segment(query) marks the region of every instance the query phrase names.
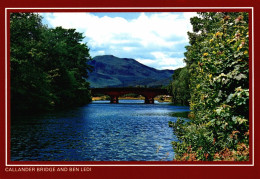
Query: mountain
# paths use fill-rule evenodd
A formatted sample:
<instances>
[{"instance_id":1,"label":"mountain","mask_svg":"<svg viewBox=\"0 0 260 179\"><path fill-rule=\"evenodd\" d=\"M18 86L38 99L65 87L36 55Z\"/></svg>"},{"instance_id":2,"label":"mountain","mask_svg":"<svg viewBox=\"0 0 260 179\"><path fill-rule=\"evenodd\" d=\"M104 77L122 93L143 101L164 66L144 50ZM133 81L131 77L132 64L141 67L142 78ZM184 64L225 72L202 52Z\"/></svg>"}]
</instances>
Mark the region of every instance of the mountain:
<instances>
[{"instance_id":1,"label":"mountain","mask_svg":"<svg viewBox=\"0 0 260 179\"><path fill-rule=\"evenodd\" d=\"M157 86L168 85L172 78L173 70L158 70L144 65L133 59L127 58L119 58L112 55L105 55L101 56L95 56L90 63L94 68L93 72L89 73L89 77L87 80L92 88L113 87L128 87L133 86L131 87L140 86L155 87Z\"/></svg>"}]
</instances>

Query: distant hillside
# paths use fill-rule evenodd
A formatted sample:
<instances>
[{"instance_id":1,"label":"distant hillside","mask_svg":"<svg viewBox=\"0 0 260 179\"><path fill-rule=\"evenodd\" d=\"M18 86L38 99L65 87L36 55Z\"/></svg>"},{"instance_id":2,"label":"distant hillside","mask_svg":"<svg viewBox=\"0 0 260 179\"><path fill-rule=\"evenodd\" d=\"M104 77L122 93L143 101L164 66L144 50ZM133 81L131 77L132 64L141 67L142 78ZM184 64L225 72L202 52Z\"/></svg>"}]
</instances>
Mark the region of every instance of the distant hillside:
<instances>
[{"instance_id":1,"label":"distant hillside","mask_svg":"<svg viewBox=\"0 0 260 179\"><path fill-rule=\"evenodd\" d=\"M92 88L109 87L117 87L142 86L153 87L157 86L168 85L172 77L174 70L158 70L144 65L133 59L125 58L119 58L112 55L105 55L103 56L98 56L94 57L90 64L94 66L94 71L89 74L89 78L86 80L89 81Z\"/></svg>"}]
</instances>

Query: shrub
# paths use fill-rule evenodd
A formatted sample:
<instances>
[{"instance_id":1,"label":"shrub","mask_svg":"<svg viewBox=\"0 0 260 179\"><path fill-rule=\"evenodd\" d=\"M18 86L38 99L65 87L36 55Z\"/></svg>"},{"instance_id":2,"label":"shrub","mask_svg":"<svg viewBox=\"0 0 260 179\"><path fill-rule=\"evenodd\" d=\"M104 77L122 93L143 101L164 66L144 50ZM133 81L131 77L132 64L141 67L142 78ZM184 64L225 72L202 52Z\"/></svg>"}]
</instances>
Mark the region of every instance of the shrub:
<instances>
[{"instance_id":1,"label":"shrub","mask_svg":"<svg viewBox=\"0 0 260 179\"><path fill-rule=\"evenodd\" d=\"M176 153L175 160L203 160L207 161L218 160L225 160L240 161L249 160L249 44L248 21L248 14L244 12L217 13L213 13L199 13L198 17L191 18L191 22L193 26L193 33L188 32L190 45L186 47L185 60L190 76L190 105L192 113L190 114L191 122L186 123L178 121L177 125L172 125L182 142L173 142L173 146Z\"/></svg>"}]
</instances>

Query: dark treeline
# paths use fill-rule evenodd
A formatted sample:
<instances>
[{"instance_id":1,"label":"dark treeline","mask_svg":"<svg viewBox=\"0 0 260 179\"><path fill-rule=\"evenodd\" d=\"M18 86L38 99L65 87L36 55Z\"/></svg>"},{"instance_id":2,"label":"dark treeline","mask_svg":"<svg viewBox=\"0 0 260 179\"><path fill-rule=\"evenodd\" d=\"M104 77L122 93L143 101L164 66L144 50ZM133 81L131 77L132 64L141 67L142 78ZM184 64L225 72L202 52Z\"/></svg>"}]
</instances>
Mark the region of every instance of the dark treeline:
<instances>
[{"instance_id":1,"label":"dark treeline","mask_svg":"<svg viewBox=\"0 0 260 179\"><path fill-rule=\"evenodd\" d=\"M10 29L11 61L11 106L12 114L23 112L40 112L60 108L65 108L71 106L76 106L85 104L91 101L89 89L89 85L85 80L88 76L88 72L92 67L86 64L91 59L87 45L81 42L84 38L82 34L75 31L75 29L64 29L60 27L54 28L49 28L42 24L42 20L40 15L32 13L11 13L10 18Z\"/></svg>"},{"instance_id":2,"label":"dark treeline","mask_svg":"<svg viewBox=\"0 0 260 179\"><path fill-rule=\"evenodd\" d=\"M174 97L181 102L188 99L190 104L191 112L189 115L190 121L186 122L180 119L175 123L170 123L180 142L176 141L173 144L175 155L175 159L183 161L187 160L192 161L202 160L207 161L217 161L221 160L230 161L249 161L249 37L248 24L249 22L248 13L237 12L221 13L212 12L208 13L198 13L198 17L191 18L191 23L193 27L193 32L188 33L190 45L186 47L185 60L187 67L177 70L177 73L173 76L174 80L171 89ZM190 99L186 98L190 92Z\"/></svg>"}]
</instances>

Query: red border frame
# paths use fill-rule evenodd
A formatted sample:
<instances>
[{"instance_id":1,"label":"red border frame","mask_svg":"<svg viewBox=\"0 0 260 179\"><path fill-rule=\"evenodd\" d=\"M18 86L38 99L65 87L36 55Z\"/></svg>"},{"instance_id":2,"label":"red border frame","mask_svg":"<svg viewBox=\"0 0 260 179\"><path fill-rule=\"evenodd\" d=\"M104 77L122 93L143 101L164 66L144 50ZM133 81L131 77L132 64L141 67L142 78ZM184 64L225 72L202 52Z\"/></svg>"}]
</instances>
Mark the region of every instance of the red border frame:
<instances>
[{"instance_id":1,"label":"red border frame","mask_svg":"<svg viewBox=\"0 0 260 179\"><path fill-rule=\"evenodd\" d=\"M93 171L89 173L63 173L53 172L52 175L58 177L69 178L71 174L78 176L91 175L94 173L95 176L107 176L106 173L108 173L115 177L118 174L130 177L138 176L140 177L150 173L150 177L169 176L177 174L178 178L193 176L193 178L203 178L210 174L210 177L233 178L233 177L240 178L256 178L260 176L259 172L257 170L259 158L256 152L258 143L256 141L258 134L255 130L254 153L255 153L254 166L226 166L212 166L212 162L192 162L192 164L211 164L211 166L161 166L164 164L169 164L169 162L133 162L137 165L157 164L162 165L155 167L147 166L115 167L109 166L91 167L96 171L102 172L98 174ZM120 9L112 10L104 9L70 10L74 12L156 12L172 11L176 12L221 11L220 9L190 9L182 10L170 9L172 7L196 7L200 6L217 7L221 5L224 7L253 7L256 9L256 3L248 3L231 0L229 2L225 2L222 0L218 3L214 1L209 3L202 0L188 3L185 1L181 0L174 3L167 0L160 3L153 1L149 5L142 0L137 3L135 0L127 2L117 3L115 5L115 0L111 0L110 3L98 1L79 4L75 3L74 7L98 7L96 8L105 7L169 7L169 9L152 9L144 9L140 10L128 9ZM27 178L36 177L44 178L51 174L47 172L30 173L22 172L4 172L5 164L3 154L5 154L5 148L3 149L5 138L5 130L1 130L0 161L1 166L0 169L0 177L9 178L20 176L24 176ZM32 2L29 0L20 0L19 3L9 0L8 3L4 1L4 7L1 6L0 27L5 27L2 11L4 15L4 8L43 7L43 8L60 7L60 3L46 1L51 4ZM84 164L89 165L98 164L100 165L105 164L134 164L131 162L86 162L76 162L76 165ZM4 119L4 107L6 103L0 102L1 119L0 123L1 129L5 126ZM214 164L251 164L253 152L250 152L250 162L214 162ZM256 31L258 25L255 19L254 21L254 29L251 29L252 25L252 15L250 12L250 38L252 35L252 30ZM6 163L20 165L24 164L29 165L39 164L39 162L14 162L9 161ZM0 85L1 89L0 99L5 99L4 88L5 90L5 85L2 81ZM1 58L4 57L5 51L3 44L5 38L1 38ZM253 48L250 42L250 51L251 57L254 55L254 59L256 59L258 55L252 53L252 48L257 49L258 45L255 43ZM252 121L250 119L250 147L252 150ZM60 12L65 10L53 10L37 10L33 12ZM72 1L62 1L65 7L71 8ZM13 10L13 9L7 12L32 12L30 9L22 10ZM221 10L223 11L252 11L241 8L241 9L229 10ZM250 68L250 89L252 88L252 68ZM40 162L42 164L61 164L61 162ZM171 164L190 164L190 162L171 162ZM0 63L2 70L5 66L5 60L1 60ZM1 79L5 79L4 69L0 74ZM1 28L1 37L6 36L3 28ZM63 165L70 165L75 162L62 162ZM10 85L10 73L8 69L8 85ZM10 141L7 141L8 145L9 157L10 155ZM257 38L257 34L254 34L254 39L250 39L255 42ZM250 102L250 114L252 114L252 107L252 102ZM254 126L256 127L258 123L255 116ZM258 63L254 60L254 68L256 68ZM257 77L258 73L254 69L254 76ZM6 44L9 52L9 39ZM242 170L236 170L242 167L245 173L241 173ZM257 103L255 99L255 112L257 108ZM225 174L221 174L217 171L213 171L217 169ZM129 171L133 171L133 174L125 174ZM254 18L256 18L257 11L254 11ZM252 58L250 59L250 67L252 67ZM10 101L10 96L8 93L7 100ZM8 121L8 126L10 129L10 118ZM137 172L145 171L144 175ZM10 107L8 107L8 112L10 115ZM7 68L9 69L9 62L8 60ZM250 90L250 94L252 98L252 90ZM10 136L10 130L8 130L8 136ZM185 172L189 170L193 172ZM254 88L257 88L256 83ZM10 58L8 52L8 59ZM214 176L211 175L215 172Z\"/></svg>"}]
</instances>

